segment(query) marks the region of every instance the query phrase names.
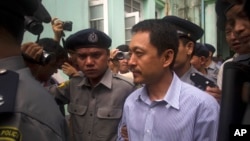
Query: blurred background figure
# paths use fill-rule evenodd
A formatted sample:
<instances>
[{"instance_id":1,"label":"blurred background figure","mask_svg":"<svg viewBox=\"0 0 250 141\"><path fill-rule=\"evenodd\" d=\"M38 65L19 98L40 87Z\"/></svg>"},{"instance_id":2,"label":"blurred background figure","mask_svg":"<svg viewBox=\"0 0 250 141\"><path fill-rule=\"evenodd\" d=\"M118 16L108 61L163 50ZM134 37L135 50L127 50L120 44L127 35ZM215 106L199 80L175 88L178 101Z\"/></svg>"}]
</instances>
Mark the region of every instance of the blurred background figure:
<instances>
[{"instance_id":1,"label":"blurred background figure","mask_svg":"<svg viewBox=\"0 0 250 141\"><path fill-rule=\"evenodd\" d=\"M217 80L217 76L219 71L220 66L213 60L213 56L216 50L214 46L210 44L206 43L203 45L208 49L209 53L209 57L208 55L206 66L207 72L211 77L212 75L213 81L214 79L216 83Z\"/></svg>"},{"instance_id":2,"label":"blurred background figure","mask_svg":"<svg viewBox=\"0 0 250 141\"><path fill-rule=\"evenodd\" d=\"M57 73L57 69L61 69L62 64L68 59L67 53L59 44L59 43L51 38L43 38L39 40L37 44L35 43L26 43L22 45L22 52L23 52L29 55L29 56L33 54L29 52L33 52L37 54L40 54L41 56L38 55L39 61L40 62L35 62L30 59L26 59L26 63L27 65L30 69L34 77L39 81L46 87L51 85L58 84L58 82L51 76L55 73ZM43 53L38 53L41 52Z\"/></svg>"},{"instance_id":3,"label":"blurred background figure","mask_svg":"<svg viewBox=\"0 0 250 141\"><path fill-rule=\"evenodd\" d=\"M37 80L46 88L47 88L53 85L59 85L60 83L53 76L53 74L57 73L58 69L61 69L62 64L68 59L67 53L59 44L59 43L51 38L43 38L38 41L38 43L34 43L32 42L23 44L21 48L24 56L26 65L28 66L31 71L32 74L35 78ZM59 103L61 102L57 101L58 104L62 114L65 116L65 112L64 105L63 105Z\"/></svg>"},{"instance_id":4,"label":"blurred background figure","mask_svg":"<svg viewBox=\"0 0 250 141\"><path fill-rule=\"evenodd\" d=\"M212 78L212 77L208 72L207 67L206 69L206 64L209 56L209 52L207 48L202 44L200 43L196 43L195 47L194 54L190 62L194 67L195 68L205 76L209 79L213 81L215 84L216 82L216 80Z\"/></svg>"},{"instance_id":5,"label":"blurred background figure","mask_svg":"<svg viewBox=\"0 0 250 141\"><path fill-rule=\"evenodd\" d=\"M66 27L66 30L65 28L65 23L58 18L53 18L51 22L53 33L54 31L54 40L58 42L59 44L62 41L63 48L67 51L68 55L68 60L63 63L61 67L61 69L65 75L66 74L69 77L73 77L77 76L82 75L82 72L80 71L78 66L76 62L76 57L75 50L70 47L66 48L65 49L65 45L64 36L65 36L64 31L67 30L71 29L69 28ZM71 27L72 29L72 24Z\"/></svg>"},{"instance_id":6,"label":"blurred background figure","mask_svg":"<svg viewBox=\"0 0 250 141\"><path fill-rule=\"evenodd\" d=\"M126 44L123 45L119 45L116 49L111 51L110 56L111 60L110 58L109 65L111 69L114 73L117 73L131 79L133 79L133 75L131 71L129 70L128 61L129 57L128 55L129 49L128 45L124 45Z\"/></svg>"}]
</instances>

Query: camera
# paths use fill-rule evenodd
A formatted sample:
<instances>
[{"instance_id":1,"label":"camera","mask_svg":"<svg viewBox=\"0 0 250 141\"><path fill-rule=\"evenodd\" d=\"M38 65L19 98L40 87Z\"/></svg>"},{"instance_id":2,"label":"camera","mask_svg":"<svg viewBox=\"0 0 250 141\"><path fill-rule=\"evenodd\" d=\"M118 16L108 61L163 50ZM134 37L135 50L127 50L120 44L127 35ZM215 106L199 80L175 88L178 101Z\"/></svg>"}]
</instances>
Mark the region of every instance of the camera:
<instances>
[{"instance_id":1,"label":"camera","mask_svg":"<svg viewBox=\"0 0 250 141\"><path fill-rule=\"evenodd\" d=\"M22 55L25 61L26 60L28 62L36 64L44 65L48 64L48 63L54 56L54 54L53 53L49 53L43 50L43 52L39 60L38 61L29 56L29 55L22 53Z\"/></svg>"},{"instance_id":2,"label":"camera","mask_svg":"<svg viewBox=\"0 0 250 141\"><path fill-rule=\"evenodd\" d=\"M129 57L129 53L127 52L118 51L114 58L115 60L119 60L128 59Z\"/></svg>"},{"instance_id":3,"label":"camera","mask_svg":"<svg viewBox=\"0 0 250 141\"><path fill-rule=\"evenodd\" d=\"M208 86L212 87L216 87L216 84L212 81L198 73L193 73L190 75L190 79L194 82L195 86L201 89L202 90L206 90L207 85Z\"/></svg>"},{"instance_id":4,"label":"camera","mask_svg":"<svg viewBox=\"0 0 250 141\"><path fill-rule=\"evenodd\" d=\"M44 50L43 49L43 53L41 57L40 58L40 59L38 63L43 65L47 64L50 60L52 58L53 54L49 53Z\"/></svg>"},{"instance_id":5,"label":"camera","mask_svg":"<svg viewBox=\"0 0 250 141\"><path fill-rule=\"evenodd\" d=\"M70 31L72 31L72 27L73 23L72 21L64 21L62 27L63 25L63 30Z\"/></svg>"},{"instance_id":6,"label":"camera","mask_svg":"<svg viewBox=\"0 0 250 141\"><path fill-rule=\"evenodd\" d=\"M40 21L34 17L29 16L25 16L25 22L24 20L25 28L25 29L35 35L37 35L41 34L43 30L43 26L41 21Z\"/></svg>"}]
</instances>

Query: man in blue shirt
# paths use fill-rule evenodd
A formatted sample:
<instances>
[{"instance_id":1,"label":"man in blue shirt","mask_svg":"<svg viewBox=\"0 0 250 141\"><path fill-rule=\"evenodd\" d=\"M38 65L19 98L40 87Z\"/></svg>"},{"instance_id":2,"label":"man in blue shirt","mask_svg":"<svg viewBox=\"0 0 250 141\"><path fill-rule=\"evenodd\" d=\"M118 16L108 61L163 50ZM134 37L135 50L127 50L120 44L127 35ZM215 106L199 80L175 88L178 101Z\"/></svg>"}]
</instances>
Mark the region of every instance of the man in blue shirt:
<instances>
[{"instance_id":1,"label":"man in blue shirt","mask_svg":"<svg viewBox=\"0 0 250 141\"><path fill-rule=\"evenodd\" d=\"M129 46L130 54L129 64L134 77L134 82L146 84L142 88L138 89L131 94L127 99L124 106L123 116L119 126L119 133L118 140L127 140L121 133L121 128L127 125L128 136L128 140L133 141L204 141L216 141L218 123L219 105L213 97L195 87L181 81L173 71L173 66L177 51L178 51L178 38L177 33L174 27L168 23L161 20L152 19L143 21L132 27L133 36Z\"/></svg>"}]
</instances>

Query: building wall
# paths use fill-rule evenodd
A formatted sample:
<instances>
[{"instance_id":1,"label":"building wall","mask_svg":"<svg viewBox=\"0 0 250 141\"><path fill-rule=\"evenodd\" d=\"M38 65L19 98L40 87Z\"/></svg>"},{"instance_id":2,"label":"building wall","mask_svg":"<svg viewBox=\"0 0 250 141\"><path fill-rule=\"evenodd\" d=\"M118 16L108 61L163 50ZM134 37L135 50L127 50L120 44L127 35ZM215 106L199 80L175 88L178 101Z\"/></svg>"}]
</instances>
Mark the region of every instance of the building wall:
<instances>
[{"instance_id":1,"label":"building wall","mask_svg":"<svg viewBox=\"0 0 250 141\"><path fill-rule=\"evenodd\" d=\"M42 0L43 5L44 5L50 14L52 18L55 17L56 17L64 21L72 21L73 23L73 27L72 32L65 32L66 37L67 37L71 34L81 29L89 27L88 17L89 13L88 6L88 1L86 0L73 0L75 1L67 0ZM50 22L47 24L43 23L44 27L44 29L41 35L41 39L43 37L54 37ZM26 32L24 37L24 41L22 42L36 41L36 36L27 32Z\"/></svg>"},{"instance_id":2,"label":"building wall","mask_svg":"<svg viewBox=\"0 0 250 141\"><path fill-rule=\"evenodd\" d=\"M169 2L170 8L170 12L169 10L170 15L175 15L180 17L191 21L195 23L204 29L204 33L203 37L198 41L204 43L209 43L215 46L216 50L217 50L214 56L218 55L222 55L223 59L224 58L228 57L230 52L226 42L225 39L223 31L219 31L216 26L216 22L217 16L215 10L215 1L217 0L166 0Z\"/></svg>"}]
</instances>

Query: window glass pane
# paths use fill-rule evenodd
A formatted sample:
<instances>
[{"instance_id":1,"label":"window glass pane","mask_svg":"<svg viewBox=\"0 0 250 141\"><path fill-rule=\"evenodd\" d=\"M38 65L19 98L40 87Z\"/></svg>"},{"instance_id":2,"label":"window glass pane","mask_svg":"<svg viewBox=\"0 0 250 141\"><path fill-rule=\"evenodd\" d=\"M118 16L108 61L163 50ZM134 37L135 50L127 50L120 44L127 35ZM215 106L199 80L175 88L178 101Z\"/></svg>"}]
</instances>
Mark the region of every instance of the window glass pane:
<instances>
[{"instance_id":1,"label":"window glass pane","mask_svg":"<svg viewBox=\"0 0 250 141\"><path fill-rule=\"evenodd\" d=\"M140 3L136 1L133 1L133 7L136 9L140 9Z\"/></svg>"},{"instance_id":2,"label":"window glass pane","mask_svg":"<svg viewBox=\"0 0 250 141\"><path fill-rule=\"evenodd\" d=\"M125 11L128 13L139 11L140 11L141 7L141 2L140 4L139 0L135 1L136 0L125 0Z\"/></svg>"},{"instance_id":3,"label":"window glass pane","mask_svg":"<svg viewBox=\"0 0 250 141\"><path fill-rule=\"evenodd\" d=\"M126 45L129 45L130 41L126 41Z\"/></svg>"},{"instance_id":4,"label":"window glass pane","mask_svg":"<svg viewBox=\"0 0 250 141\"><path fill-rule=\"evenodd\" d=\"M125 39L128 40L132 38L131 29L126 29L125 32Z\"/></svg>"},{"instance_id":5,"label":"window glass pane","mask_svg":"<svg viewBox=\"0 0 250 141\"><path fill-rule=\"evenodd\" d=\"M131 9L132 8L126 5L125 6L125 12L129 13L132 12Z\"/></svg>"},{"instance_id":6,"label":"window glass pane","mask_svg":"<svg viewBox=\"0 0 250 141\"><path fill-rule=\"evenodd\" d=\"M125 19L125 26L126 28L131 27L135 24L135 17L129 17Z\"/></svg>"},{"instance_id":7,"label":"window glass pane","mask_svg":"<svg viewBox=\"0 0 250 141\"><path fill-rule=\"evenodd\" d=\"M103 18L103 5L98 5L94 6L91 6L90 9L90 19Z\"/></svg>"},{"instance_id":8,"label":"window glass pane","mask_svg":"<svg viewBox=\"0 0 250 141\"><path fill-rule=\"evenodd\" d=\"M131 5L131 0L125 0L125 4Z\"/></svg>"},{"instance_id":9,"label":"window glass pane","mask_svg":"<svg viewBox=\"0 0 250 141\"><path fill-rule=\"evenodd\" d=\"M90 21L90 25L92 29L93 28L97 29L101 31L104 31L104 20L103 19L101 20L96 20Z\"/></svg>"}]
</instances>

